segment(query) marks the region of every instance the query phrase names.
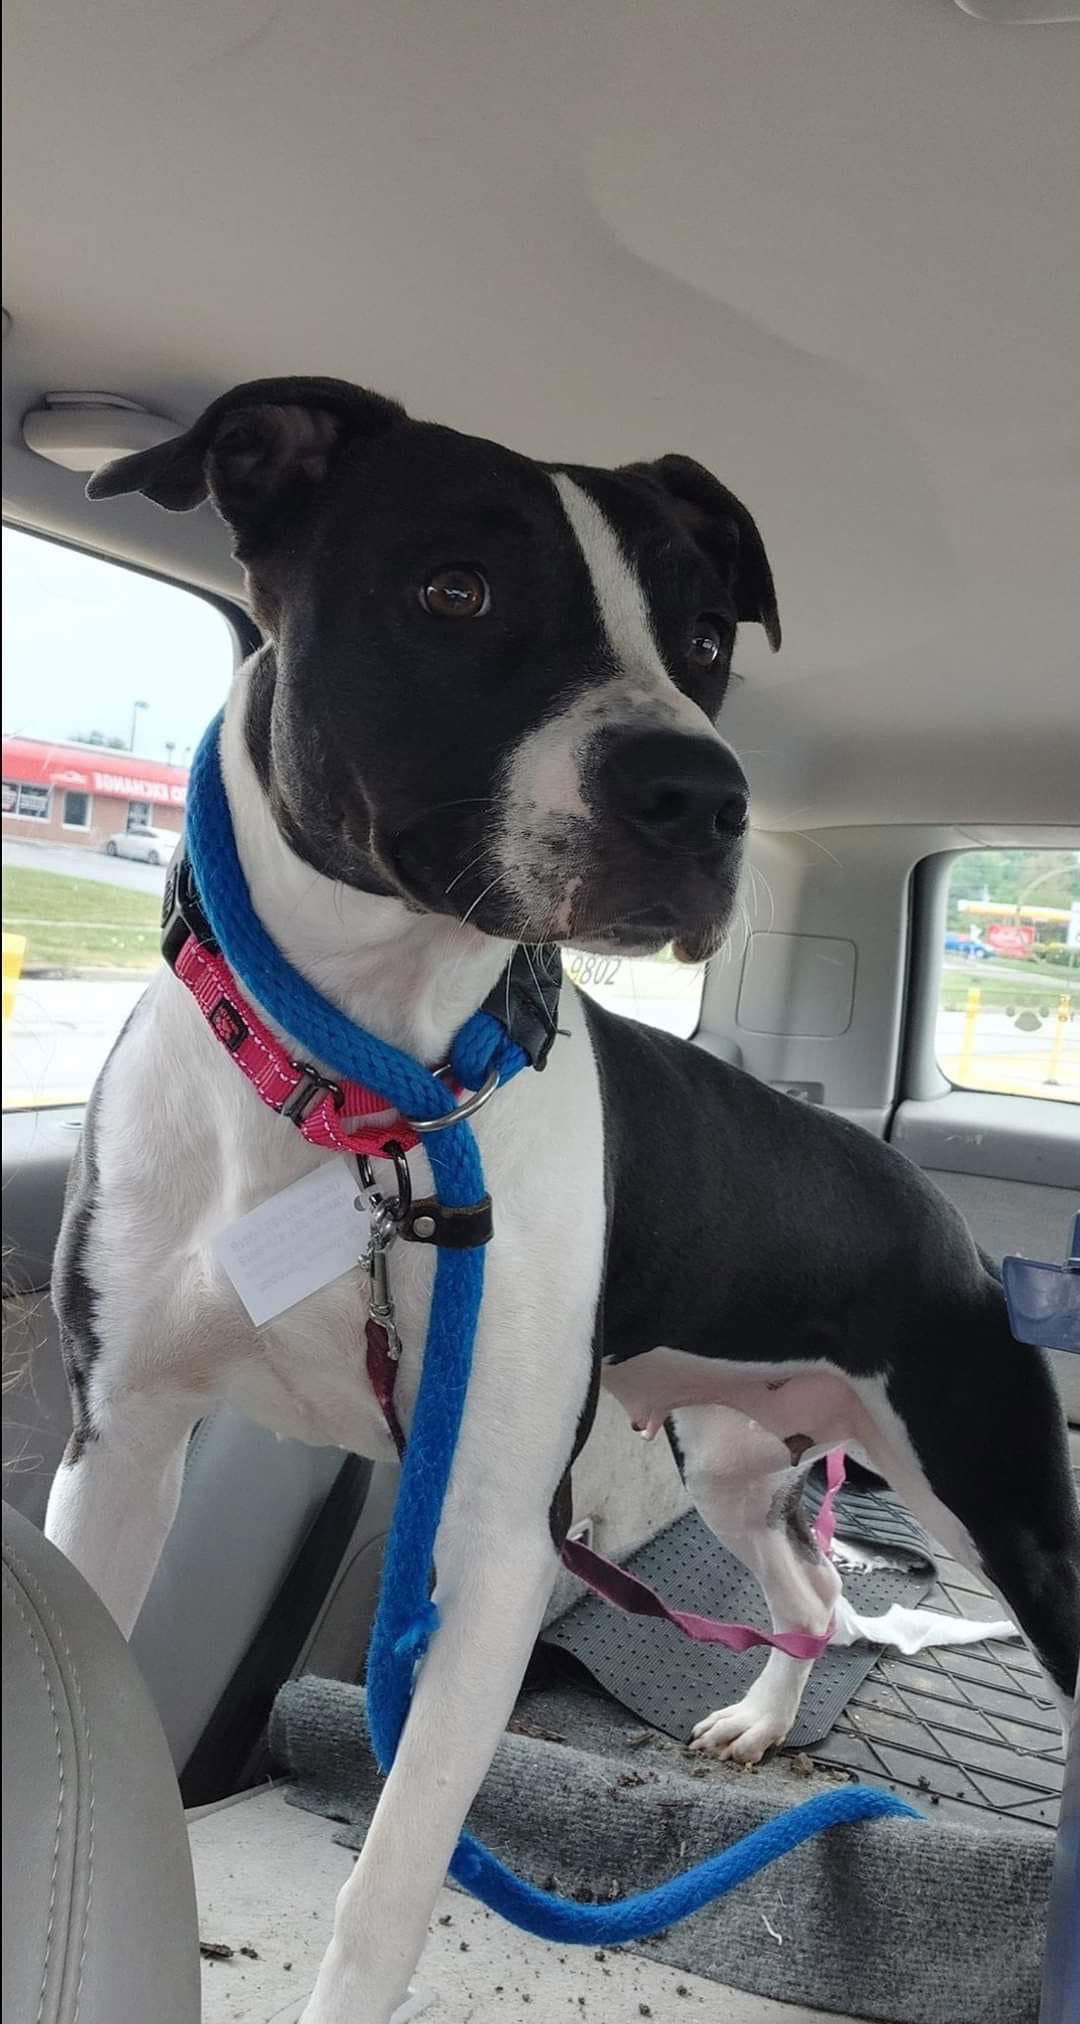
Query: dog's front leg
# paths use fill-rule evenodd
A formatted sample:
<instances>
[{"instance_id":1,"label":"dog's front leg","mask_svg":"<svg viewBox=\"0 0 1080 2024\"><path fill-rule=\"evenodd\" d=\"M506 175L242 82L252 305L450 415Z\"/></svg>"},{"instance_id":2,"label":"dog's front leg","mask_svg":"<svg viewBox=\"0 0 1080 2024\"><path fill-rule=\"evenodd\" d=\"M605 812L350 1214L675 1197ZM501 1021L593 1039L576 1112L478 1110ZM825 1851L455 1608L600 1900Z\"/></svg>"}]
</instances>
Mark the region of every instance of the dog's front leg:
<instances>
[{"instance_id":1,"label":"dog's front leg","mask_svg":"<svg viewBox=\"0 0 1080 2024\"><path fill-rule=\"evenodd\" d=\"M302 2024L385 2024L405 1992L424 1943L428 1922L466 1815L509 1717L552 1584L556 1559L544 1512L533 1526L498 1533L459 1521L440 1530L437 1594L441 1623L419 1676L407 1724L360 1857L337 1902L333 1936Z\"/></svg>"},{"instance_id":2,"label":"dog's front leg","mask_svg":"<svg viewBox=\"0 0 1080 2024\"><path fill-rule=\"evenodd\" d=\"M404 1733L356 1868L338 1897L332 1938L302 2024L385 2024L405 1992L423 1946L430 1916L465 1818L507 1722L539 1627L556 1565L552 1542L541 1526L499 1538L459 1530L453 1551L440 1539L443 1567L436 1593L442 1620L422 1670Z\"/></svg>"},{"instance_id":3,"label":"dog's front leg","mask_svg":"<svg viewBox=\"0 0 1080 2024\"><path fill-rule=\"evenodd\" d=\"M438 1628L420 1671L404 1733L358 1862L337 1901L332 1939L302 2024L387 2024L421 1954L431 1913L465 1818L508 1721L558 1566L551 1521L552 1498L568 1463L587 1384L589 1347L578 1334L579 1354L568 1364L548 1351L548 1366L523 1354L520 1327L516 1339L505 1331L494 1355L477 1356L451 1487L436 1545Z\"/></svg>"},{"instance_id":4,"label":"dog's front leg","mask_svg":"<svg viewBox=\"0 0 1080 2024\"><path fill-rule=\"evenodd\" d=\"M197 1400L131 1391L114 1400L107 1396L96 1401L92 1416L85 1416L82 1434L69 1442L50 1490L44 1533L78 1569L109 1610L125 1637L130 1635L151 1582L179 1502L188 1437L199 1413Z\"/></svg>"}]
</instances>

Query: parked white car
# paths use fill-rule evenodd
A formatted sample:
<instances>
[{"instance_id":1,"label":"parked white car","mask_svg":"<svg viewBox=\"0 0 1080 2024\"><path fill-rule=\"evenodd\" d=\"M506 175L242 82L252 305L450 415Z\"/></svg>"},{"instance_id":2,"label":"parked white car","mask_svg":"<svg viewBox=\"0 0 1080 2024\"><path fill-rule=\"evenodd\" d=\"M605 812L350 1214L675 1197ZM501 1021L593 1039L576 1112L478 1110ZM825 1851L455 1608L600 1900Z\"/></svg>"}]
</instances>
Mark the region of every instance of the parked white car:
<instances>
[{"instance_id":1,"label":"parked white car","mask_svg":"<svg viewBox=\"0 0 1080 2024\"><path fill-rule=\"evenodd\" d=\"M129 858L153 865L160 865L169 861L176 843L176 833L167 830L148 827L117 833L108 838L104 846L105 854Z\"/></svg>"}]
</instances>

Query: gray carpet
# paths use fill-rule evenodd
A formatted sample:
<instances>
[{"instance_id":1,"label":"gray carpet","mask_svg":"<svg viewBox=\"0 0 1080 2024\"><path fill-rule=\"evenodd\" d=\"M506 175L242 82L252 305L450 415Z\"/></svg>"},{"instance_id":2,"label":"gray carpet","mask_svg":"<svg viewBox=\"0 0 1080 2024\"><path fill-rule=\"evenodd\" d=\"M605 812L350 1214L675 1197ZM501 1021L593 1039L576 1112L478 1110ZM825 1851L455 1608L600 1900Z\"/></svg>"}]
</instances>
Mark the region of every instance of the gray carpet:
<instances>
[{"instance_id":1,"label":"gray carpet","mask_svg":"<svg viewBox=\"0 0 1080 2024\"><path fill-rule=\"evenodd\" d=\"M704 1713L739 1702L766 1662L765 1649L738 1654L717 1645L696 1645L670 1624L628 1615L582 1588L582 1599L548 1628L542 1643L571 1654L608 1693L637 1716L678 1741L685 1741ZM763 1596L755 1578L714 1536L691 1511L626 1560L626 1566L675 1606L729 1620L769 1626ZM836 1503L837 1535L874 1548L886 1548L903 1566L844 1574L844 1588L856 1610L862 1615L880 1615L896 1602L912 1608L924 1599L933 1581L934 1563L928 1537L891 1494L846 1486ZM872 1645L830 1650L815 1664L787 1747L803 1750L823 1740L873 1667L879 1652ZM822 1485L811 1482L803 1495L807 1517L816 1516Z\"/></svg>"},{"instance_id":2,"label":"gray carpet","mask_svg":"<svg viewBox=\"0 0 1080 2024\"><path fill-rule=\"evenodd\" d=\"M1051 1836L957 1826L933 1817L921 1823L882 1821L835 1830L788 1856L714 1906L640 1948L643 1953L761 1995L892 2024L1035 2024L1052 1858ZM581 1899L605 1898L646 1887L718 1850L823 1785L804 1758L787 1758L751 1774L691 1759L664 1737L630 1729L608 1701L562 1692L522 1703L517 1732L504 1737L468 1824L522 1875ZM270 1723L273 1760L294 1782L295 1803L343 1823L338 1839L359 1847L382 1782L367 1747L362 1689L309 1677L283 1688Z\"/></svg>"}]
</instances>

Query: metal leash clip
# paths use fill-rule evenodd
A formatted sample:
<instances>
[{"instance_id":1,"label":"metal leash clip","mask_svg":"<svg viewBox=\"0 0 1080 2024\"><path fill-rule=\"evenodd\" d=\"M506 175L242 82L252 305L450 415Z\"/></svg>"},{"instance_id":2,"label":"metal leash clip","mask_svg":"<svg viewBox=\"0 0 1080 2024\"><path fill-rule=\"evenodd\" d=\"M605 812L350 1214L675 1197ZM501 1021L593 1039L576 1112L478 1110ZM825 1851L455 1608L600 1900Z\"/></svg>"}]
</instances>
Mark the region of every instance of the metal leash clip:
<instances>
[{"instance_id":1,"label":"metal leash clip","mask_svg":"<svg viewBox=\"0 0 1080 2024\"><path fill-rule=\"evenodd\" d=\"M398 1190L397 1196L386 1198L377 1186L371 1161L366 1154L357 1154L357 1169L370 1217L369 1239L360 1261L369 1273L369 1316L385 1333L388 1357L395 1362L400 1359L402 1347L395 1320L395 1312L388 1271L387 1254L398 1233L398 1226L408 1213L412 1199L411 1177L403 1148L391 1140L384 1149L393 1162Z\"/></svg>"}]
</instances>

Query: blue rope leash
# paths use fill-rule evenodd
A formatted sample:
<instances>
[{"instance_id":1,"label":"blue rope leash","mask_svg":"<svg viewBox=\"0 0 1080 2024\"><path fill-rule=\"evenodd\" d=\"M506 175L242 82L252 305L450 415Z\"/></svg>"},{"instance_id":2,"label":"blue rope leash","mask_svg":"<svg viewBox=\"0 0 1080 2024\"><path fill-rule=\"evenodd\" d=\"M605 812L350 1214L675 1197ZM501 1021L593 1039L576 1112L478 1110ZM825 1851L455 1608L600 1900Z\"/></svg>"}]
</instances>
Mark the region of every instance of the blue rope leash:
<instances>
[{"instance_id":1,"label":"blue rope leash","mask_svg":"<svg viewBox=\"0 0 1080 2024\"><path fill-rule=\"evenodd\" d=\"M439 1375L418 1393L387 1549L384 1574L368 1658L368 1718L375 1755L384 1773L392 1763L409 1706L415 1669L437 1624L437 1611L428 1594L434 1544L460 1428L483 1285L484 1253L482 1247L460 1251L439 1249L426 1350L426 1368ZM220 716L201 740L190 774L185 824L188 853L207 919L234 972L273 1019L318 1060L383 1094L406 1115L435 1116L453 1109L455 1099L440 1080L402 1051L363 1032L289 965L253 911L238 854L220 767ZM495 1065L505 1081L526 1065L526 1057L491 1014L477 1013L453 1043L452 1066L464 1088L478 1089ZM432 1136L426 1144L439 1198L449 1206L470 1206L485 1195L481 1163L472 1130L465 1122Z\"/></svg>"},{"instance_id":2,"label":"blue rope leash","mask_svg":"<svg viewBox=\"0 0 1080 2024\"><path fill-rule=\"evenodd\" d=\"M439 1249L423 1367L388 1541L367 1669L367 1719L376 1758L384 1774L393 1762L409 1708L416 1671L438 1626L438 1610L429 1596L430 1569L464 1409L483 1286L484 1250ZM448 1113L455 1100L441 1081L399 1049L367 1034L295 971L268 935L253 910L236 846L220 765L220 716L211 724L195 755L188 786L185 840L209 926L235 974L271 1017L313 1057L381 1093L405 1115L430 1116ZM848 1785L791 1809L680 1877L619 1902L590 1907L523 1883L475 1838L463 1833L449 1867L455 1879L491 1908L537 1936L569 1942L612 1945L661 1930L715 1899L813 1835L835 1825L884 1816L922 1817L904 1801L874 1788ZM461 1028L452 1048L452 1067L461 1086L477 1090L496 1066L502 1083L524 1068L527 1058L493 1016L479 1011ZM438 1195L447 1206L469 1206L485 1194L479 1150L468 1122L461 1122L425 1141Z\"/></svg>"}]
</instances>

